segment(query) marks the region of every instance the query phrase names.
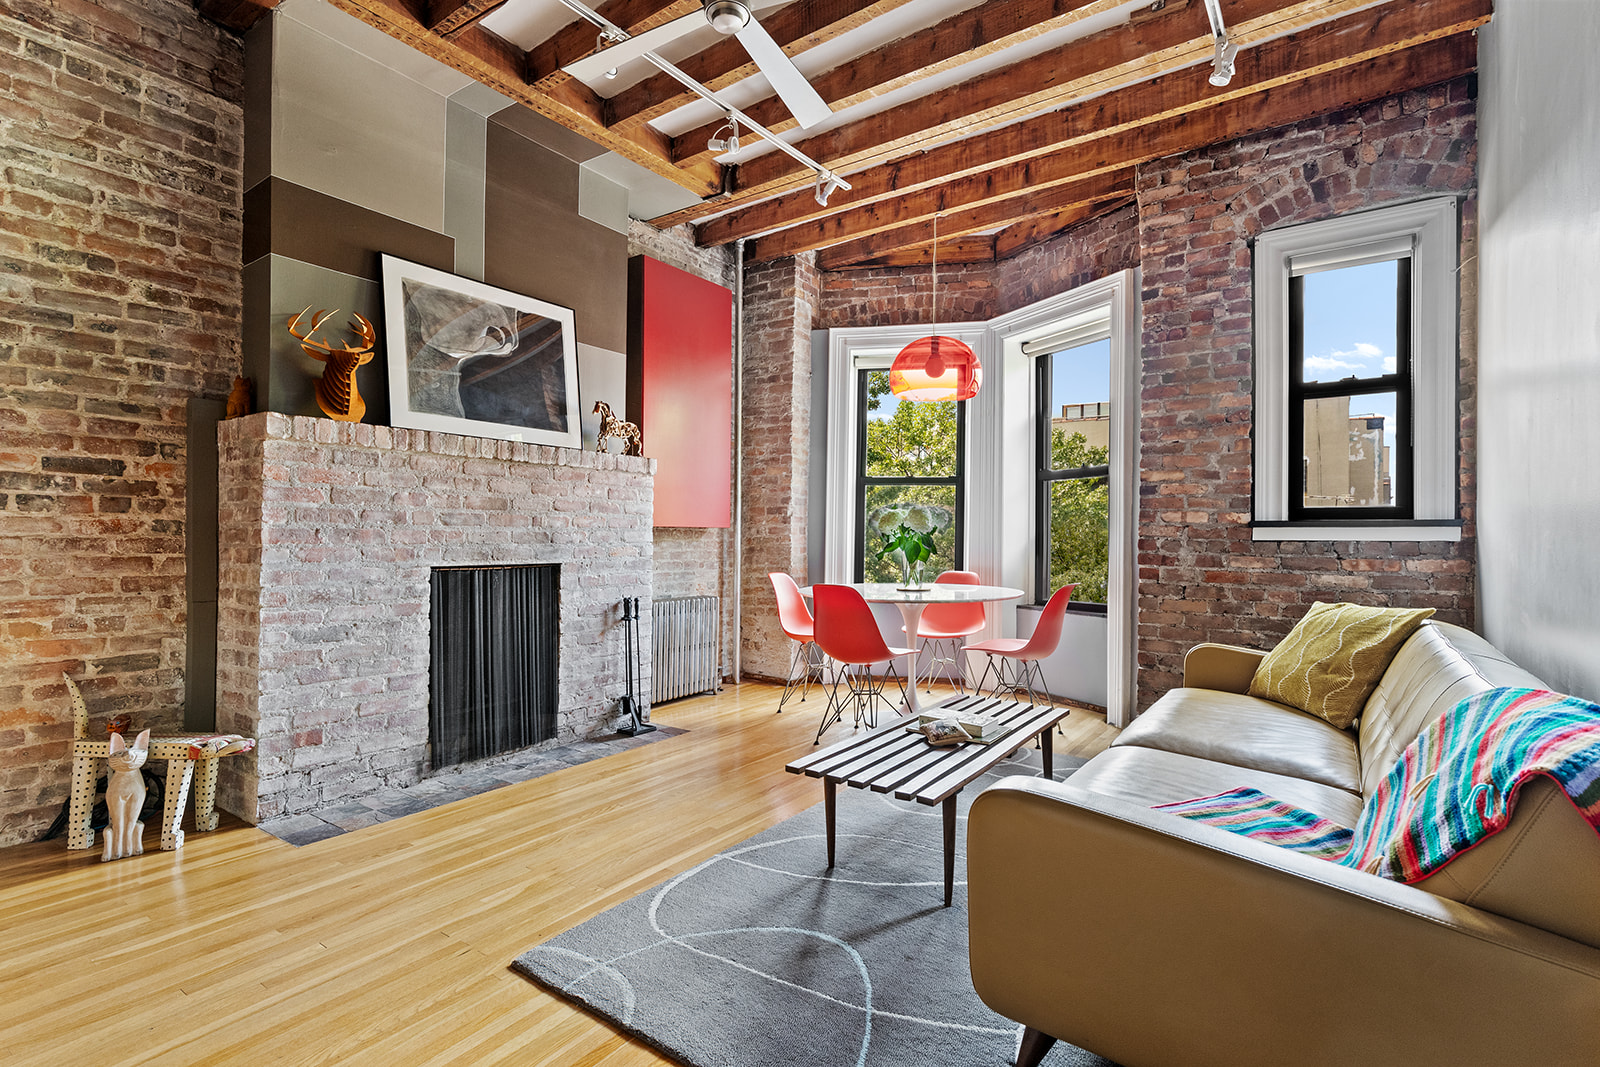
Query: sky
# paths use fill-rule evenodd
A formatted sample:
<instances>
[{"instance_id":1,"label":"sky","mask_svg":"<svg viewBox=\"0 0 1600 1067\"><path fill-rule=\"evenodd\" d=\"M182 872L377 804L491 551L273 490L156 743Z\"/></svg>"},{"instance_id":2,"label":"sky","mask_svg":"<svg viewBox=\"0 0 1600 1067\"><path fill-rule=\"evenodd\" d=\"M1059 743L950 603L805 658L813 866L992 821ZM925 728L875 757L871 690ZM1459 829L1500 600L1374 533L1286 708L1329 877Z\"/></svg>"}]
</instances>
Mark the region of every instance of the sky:
<instances>
[{"instance_id":1,"label":"sky","mask_svg":"<svg viewBox=\"0 0 1600 1067\"><path fill-rule=\"evenodd\" d=\"M1396 260L1307 274L1303 277L1305 377L1307 381L1331 382L1353 377L1368 378L1394 372L1396 365ZM1350 415L1377 414L1385 416L1385 443L1393 446L1397 396L1393 392L1352 397Z\"/></svg>"}]
</instances>

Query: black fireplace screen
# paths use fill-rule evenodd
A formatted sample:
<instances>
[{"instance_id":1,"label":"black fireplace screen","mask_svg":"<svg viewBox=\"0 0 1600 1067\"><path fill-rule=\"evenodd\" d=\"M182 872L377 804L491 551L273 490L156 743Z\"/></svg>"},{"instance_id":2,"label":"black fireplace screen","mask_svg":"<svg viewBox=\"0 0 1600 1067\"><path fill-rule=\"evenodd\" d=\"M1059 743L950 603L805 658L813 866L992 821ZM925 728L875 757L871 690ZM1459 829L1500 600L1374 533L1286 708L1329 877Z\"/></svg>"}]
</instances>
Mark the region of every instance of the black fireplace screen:
<instances>
[{"instance_id":1,"label":"black fireplace screen","mask_svg":"<svg viewBox=\"0 0 1600 1067\"><path fill-rule=\"evenodd\" d=\"M532 745L555 736L557 706L559 566L518 566L433 569L431 583L430 737L433 767L453 766Z\"/></svg>"}]
</instances>

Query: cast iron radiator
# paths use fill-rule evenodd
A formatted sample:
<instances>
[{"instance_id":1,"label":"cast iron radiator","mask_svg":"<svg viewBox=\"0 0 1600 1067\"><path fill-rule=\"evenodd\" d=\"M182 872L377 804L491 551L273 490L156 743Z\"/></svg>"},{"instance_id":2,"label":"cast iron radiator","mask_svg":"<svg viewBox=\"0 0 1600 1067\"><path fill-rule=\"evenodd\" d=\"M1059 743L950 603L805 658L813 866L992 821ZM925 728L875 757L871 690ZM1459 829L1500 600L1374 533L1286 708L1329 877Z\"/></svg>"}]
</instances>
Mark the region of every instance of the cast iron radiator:
<instances>
[{"instance_id":1,"label":"cast iron radiator","mask_svg":"<svg viewBox=\"0 0 1600 1067\"><path fill-rule=\"evenodd\" d=\"M452 766L532 745L555 736L559 665L559 566L555 565L434 568L431 583L430 741L433 768Z\"/></svg>"},{"instance_id":2,"label":"cast iron radiator","mask_svg":"<svg viewBox=\"0 0 1600 1067\"><path fill-rule=\"evenodd\" d=\"M721 682L720 655L720 598L716 596L679 597L653 600L652 704L716 690Z\"/></svg>"}]
</instances>

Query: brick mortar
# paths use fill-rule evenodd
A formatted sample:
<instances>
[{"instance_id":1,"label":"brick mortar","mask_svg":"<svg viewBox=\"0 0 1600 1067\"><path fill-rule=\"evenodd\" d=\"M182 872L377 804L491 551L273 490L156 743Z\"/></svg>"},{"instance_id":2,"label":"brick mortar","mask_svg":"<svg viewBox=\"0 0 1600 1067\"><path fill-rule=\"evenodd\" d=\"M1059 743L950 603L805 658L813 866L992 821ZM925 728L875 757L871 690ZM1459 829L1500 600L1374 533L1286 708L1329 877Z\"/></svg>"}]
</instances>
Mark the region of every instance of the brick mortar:
<instances>
[{"instance_id":1,"label":"brick mortar","mask_svg":"<svg viewBox=\"0 0 1600 1067\"><path fill-rule=\"evenodd\" d=\"M222 568L219 597L219 722L260 739L254 758L234 761L222 792L229 809L250 820L300 813L387 787L413 784L435 769L428 762L429 579L434 566L561 563L561 657L556 745L610 730L623 692L623 632L616 609L624 596L651 597L652 459L265 413L227 422L219 428ZM641 664L643 693L648 703L649 667ZM650 645L647 607L642 647Z\"/></svg>"},{"instance_id":2,"label":"brick mortar","mask_svg":"<svg viewBox=\"0 0 1600 1067\"><path fill-rule=\"evenodd\" d=\"M0 846L33 839L51 821L67 793L72 716L61 672L79 680L91 713L91 730L119 711L162 734L182 729L187 615L185 545L187 400L224 397L239 367L243 54L240 41L197 15L190 0L10 1L0 13L0 256L0 531L11 566L0 581L7 612L0 622Z\"/></svg>"}]
</instances>

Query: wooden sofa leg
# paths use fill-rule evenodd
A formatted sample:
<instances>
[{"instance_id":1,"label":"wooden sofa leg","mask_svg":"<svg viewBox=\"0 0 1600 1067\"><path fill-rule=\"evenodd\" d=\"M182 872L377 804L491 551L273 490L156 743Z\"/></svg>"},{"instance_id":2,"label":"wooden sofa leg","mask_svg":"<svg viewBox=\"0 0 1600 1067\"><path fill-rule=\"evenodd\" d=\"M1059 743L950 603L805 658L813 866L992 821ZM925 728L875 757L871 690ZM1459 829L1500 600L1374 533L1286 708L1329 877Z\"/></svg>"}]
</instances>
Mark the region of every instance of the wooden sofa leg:
<instances>
[{"instance_id":1,"label":"wooden sofa leg","mask_svg":"<svg viewBox=\"0 0 1600 1067\"><path fill-rule=\"evenodd\" d=\"M1016 1062L1017 1067L1037 1067L1058 1039L1028 1025L1024 1031Z\"/></svg>"}]
</instances>

